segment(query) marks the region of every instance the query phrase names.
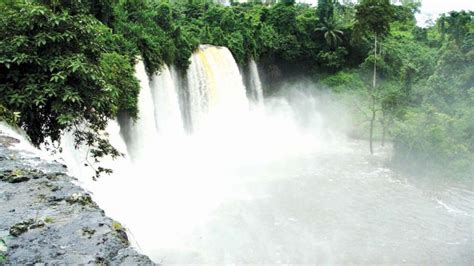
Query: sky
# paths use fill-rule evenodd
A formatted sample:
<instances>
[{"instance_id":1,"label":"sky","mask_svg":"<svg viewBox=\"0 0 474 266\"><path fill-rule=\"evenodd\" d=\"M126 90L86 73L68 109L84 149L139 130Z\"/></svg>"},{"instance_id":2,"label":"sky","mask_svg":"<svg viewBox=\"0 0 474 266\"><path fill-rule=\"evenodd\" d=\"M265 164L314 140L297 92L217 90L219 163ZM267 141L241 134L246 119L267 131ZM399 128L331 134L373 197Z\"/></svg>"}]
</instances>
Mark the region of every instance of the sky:
<instances>
[{"instance_id":1,"label":"sky","mask_svg":"<svg viewBox=\"0 0 474 266\"><path fill-rule=\"evenodd\" d=\"M470 10L474 11L474 0L422 0L422 5L420 14L417 15L418 24L422 26L426 24L426 20L433 18L433 22L440 14L455 10L457 11L462 10Z\"/></svg>"},{"instance_id":2,"label":"sky","mask_svg":"<svg viewBox=\"0 0 474 266\"><path fill-rule=\"evenodd\" d=\"M422 5L420 14L417 14L417 20L419 25L422 26L427 25L426 21L430 19L430 18L434 21L440 14L455 10L457 11L462 10L470 10L474 11L474 0L422 0ZM301 2L314 4L317 3L317 0L297 0L297 2Z\"/></svg>"}]
</instances>

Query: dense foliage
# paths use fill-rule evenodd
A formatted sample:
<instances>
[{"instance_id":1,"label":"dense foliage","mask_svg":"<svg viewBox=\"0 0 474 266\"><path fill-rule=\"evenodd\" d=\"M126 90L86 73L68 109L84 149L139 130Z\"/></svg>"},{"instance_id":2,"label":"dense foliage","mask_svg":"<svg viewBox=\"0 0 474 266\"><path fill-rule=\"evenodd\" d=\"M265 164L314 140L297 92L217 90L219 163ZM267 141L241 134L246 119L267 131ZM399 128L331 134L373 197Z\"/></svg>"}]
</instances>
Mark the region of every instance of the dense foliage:
<instances>
[{"instance_id":1,"label":"dense foliage","mask_svg":"<svg viewBox=\"0 0 474 266\"><path fill-rule=\"evenodd\" d=\"M415 87L414 96L417 100L414 105L399 122L395 136L396 161L414 166L413 163L420 163L429 169L433 169L439 173L458 176L471 175L474 171L474 47L471 36L466 35L461 41L453 36L453 42L446 43L439 49L433 73L423 80ZM460 13L451 13L450 16L458 16ZM470 30L474 29L472 21Z\"/></svg>"},{"instance_id":2,"label":"dense foliage","mask_svg":"<svg viewBox=\"0 0 474 266\"><path fill-rule=\"evenodd\" d=\"M189 64L189 58L199 44L212 44L228 47L238 62L244 65L250 57L260 61L270 81L274 82L296 73L308 75L340 94L357 94L359 99L355 104L361 117L367 112L377 139L391 138L395 144L394 163L405 165L417 162L417 168L441 168L451 173L454 168L461 176L473 170L474 138L473 112L474 100L474 25L472 12L452 12L439 18L436 23L425 28L418 27L414 16L419 8L419 0L404 0L402 5L393 5L387 0L363 0L356 4L349 1L320 0L317 7L296 3L290 0L277 2L269 5L258 2L225 6L204 0L177 1L153 0L91 0L77 1L55 0L5 0L0 2L0 118L24 128L35 144L40 144L47 139L58 140L65 129L75 131L78 144L85 143L92 147L93 153L99 157L106 154L118 155L102 133L109 118L115 117L119 111L126 111L133 117L137 116L138 83L133 76L133 64L137 57L143 58L148 73L158 72L163 64L174 64L184 72ZM271 83L266 90L267 95L275 86Z\"/></svg>"},{"instance_id":3,"label":"dense foliage","mask_svg":"<svg viewBox=\"0 0 474 266\"><path fill-rule=\"evenodd\" d=\"M135 114L138 83L134 78L129 59L114 52L108 42L114 38L110 30L95 18L86 14L72 14L65 10L54 10L42 5L23 1L8 1L0 4L0 100L2 113L15 112L11 115L6 115L8 122L16 122L25 129L33 144L39 145L47 139L54 141L59 140L63 130L70 130L74 133L78 145L84 143L90 146L92 157L100 157L107 154L118 156L117 152L100 133L106 127L108 119L113 118L119 109L131 110ZM115 80L121 80L119 85ZM98 173L104 169L97 169Z\"/></svg>"},{"instance_id":4,"label":"dense foliage","mask_svg":"<svg viewBox=\"0 0 474 266\"><path fill-rule=\"evenodd\" d=\"M390 136L394 143L394 152L393 163L401 169L413 171L419 174L472 178L474 153L474 98L472 97L474 88L473 50L474 21L472 12L451 12L441 17L436 24L425 28L417 27L414 15L417 6L395 6L393 21L386 37L378 48L380 52L374 57L372 47L363 63L357 68L347 68L334 74L324 76L321 81L338 93L359 93L359 99L364 99L355 104L363 122L369 124L371 117L367 114L374 109L379 123L377 136L383 143L386 135ZM377 64L377 86L372 90L372 77L375 60Z\"/></svg>"}]
</instances>

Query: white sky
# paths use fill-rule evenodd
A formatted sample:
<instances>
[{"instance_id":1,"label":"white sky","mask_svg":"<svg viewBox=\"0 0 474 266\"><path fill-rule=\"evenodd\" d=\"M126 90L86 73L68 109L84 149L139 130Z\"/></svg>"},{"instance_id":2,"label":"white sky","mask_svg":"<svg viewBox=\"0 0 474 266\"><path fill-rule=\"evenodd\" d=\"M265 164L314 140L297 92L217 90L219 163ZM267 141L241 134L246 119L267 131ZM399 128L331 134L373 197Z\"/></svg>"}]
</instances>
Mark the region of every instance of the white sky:
<instances>
[{"instance_id":1,"label":"white sky","mask_svg":"<svg viewBox=\"0 0 474 266\"><path fill-rule=\"evenodd\" d=\"M417 15L418 24L422 26L426 24L426 20L433 18L433 22L440 14L455 10L457 11L462 10L470 10L474 11L474 0L421 0L422 2L421 13ZM317 0L297 0L297 2L312 3L310 4L317 3Z\"/></svg>"},{"instance_id":2,"label":"white sky","mask_svg":"<svg viewBox=\"0 0 474 266\"><path fill-rule=\"evenodd\" d=\"M434 21L440 14L444 13L455 10L455 11L464 10L469 10L474 11L474 0L422 0L421 13L417 15L418 24L425 25L425 21L431 17Z\"/></svg>"},{"instance_id":3,"label":"white sky","mask_svg":"<svg viewBox=\"0 0 474 266\"><path fill-rule=\"evenodd\" d=\"M454 10L474 10L474 0L422 0L422 11L423 13L427 13L438 14L448 12Z\"/></svg>"}]
</instances>

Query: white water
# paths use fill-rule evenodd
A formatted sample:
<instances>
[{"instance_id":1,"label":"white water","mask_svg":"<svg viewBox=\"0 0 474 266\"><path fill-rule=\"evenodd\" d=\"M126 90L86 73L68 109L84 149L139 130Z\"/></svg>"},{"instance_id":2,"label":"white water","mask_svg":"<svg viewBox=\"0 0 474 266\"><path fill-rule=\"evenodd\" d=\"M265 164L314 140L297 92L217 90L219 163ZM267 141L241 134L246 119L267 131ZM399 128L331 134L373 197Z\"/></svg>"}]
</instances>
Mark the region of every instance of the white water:
<instances>
[{"instance_id":1,"label":"white water","mask_svg":"<svg viewBox=\"0 0 474 266\"><path fill-rule=\"evenodd\" d=\"M192 55L190 68L188 72L188 88L190 95L190 108L192 121L195 132L209 128L212 124L225 123L230 120L238 119L248 111L249 106L244 85L236 63L230 51L226 48L211 46L200 46L196 52Z\"/></svg>"},{"instance_id":2,"label":"white water","mask_svg":"<svg viewBox=\"0 0 474 266\"><path fill-rule=\"evenodd\" d=\"M138 99L139 112L138 119L135 121L128 119L122 122L124 131L122 130L127 146L128 153L133 161L139 161L147 159L148 153L148 147L155 146L158 140L158 134L156 128L156 123L153 98L148 77L143 62L139 61L136 65L135 70L136 76L140 83L141 88Z\"/></svg>"},{"instance_id":3,"label":"white water","mask_svg":"<svg viewBox=\"0 0 474 266\"><path fill-rule=\"evenodd\" d=\"M331 99L299 91L288 97L267 98L261 108L250 108L242 78L230 52L225 48L202 46L193 54L187 74L189 105L184 107L191 115L193 134L184 135L178 97L177 76L167 67L149 80L141 62L137 64L136 73L141 85L139 101L139 119L134 122L125 118L120 119L120 125L112 121L107 131L127 158L105 163L115 169L114 176L104 176L97 182L90 182L90 174L79 173L85 186L94 193L94 198L109 215L120 221L128 228L141 251L163 264L201 264L224 265L247 264L261 265L288 264L328 265L337 264L465 264L472 260L473 238L473 209L465 208L460 212L453 212L454 207L445 203L455 198L466 206L474 202L472 192L464 193L462 197L424 195L422 191L402 181L380 163L386 154L381 152L375 157L368 156L365 142L348 140L340 130L337 119L344 116L344 108L330 112ZM251 66L251 90L260 93L257 67ZM73 150L68 150L78 158L65 158L68 164L79 166L84 155Z\"/></svg>"},{"instance_id":4,"label":"white water","mask_svg":"<svg viewBox=\"0 0 474 266\"><path fill-rule=\"evenodd\" d=\"M175 81L177 76L172 74L172 69L165 65L158 74L154 74L150 82L151 91L153 96L155 122L158 133L162 136L184 135L184 130L183 121L180 110L179 99L177 90L179 90Z\"/></svg>"},{"instance_id":5,"label":"white water","mask_svg":"<svg viewBox=\"0 0 474 266\"><path fill-rule=\"evenodd\" d=\"M264 103L264 99L262 86L258 69L256 62L252 59L249 62L250 87L249 89L251 90L251 94L255 100L258 107L262 107Z\"/></svg>"}]
</instances>

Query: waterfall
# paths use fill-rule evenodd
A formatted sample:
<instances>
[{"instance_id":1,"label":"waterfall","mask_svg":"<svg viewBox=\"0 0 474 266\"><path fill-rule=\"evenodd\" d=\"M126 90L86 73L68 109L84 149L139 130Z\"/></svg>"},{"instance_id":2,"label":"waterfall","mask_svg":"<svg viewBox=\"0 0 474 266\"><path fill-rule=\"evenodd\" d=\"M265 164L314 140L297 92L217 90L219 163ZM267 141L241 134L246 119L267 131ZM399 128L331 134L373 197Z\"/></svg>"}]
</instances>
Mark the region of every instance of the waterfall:
<instances>
[{"instance_id":1,"label":"waterfall","mask_svg":"<svg viewBox=\"0 0 474 266\"><path fill-rule=\"evenodd\" d=\"M232 170L241 168L244 173L256 165L284 159L287 155L314 148L314 144L308 145L307 137L300 135L292 116L292 110L284 100L266 102L271 117L264 111L262 87L256 63L252 59L242 74L230 51L224 47L201 45L190 58L191 64L184 76L172 66L163 66L158 73L148 76L141 60L135 66L135 75L141 85L138 100L138 116L135 120L124 114L120 114L116 122L112 120L107 132L121 147L120 151L126 154L125 158L110 163L107 158L105 166L114 170L113 176L103 176L96 182L89 182L91 173L82 177L87 188L93 192L94 200L115 219L122 221L125 226L130 228L145 253L162 257L167 248L186 252L182 242L194 235L197 224L206 222L209 216L224 200L243 196L234 192L234 185L243 181L241 174ZM67 151L74 156L65 159L67 164L81 167L83 155L72 148ZM191 253L198 248L194 242L190 246ZM184 128L193 129L186 135ZM263 108L249 108L259 105ZM247 177L247 181L254 177Z\"/></svg>"},{"instance_id":2,"label":"waterfall","mask_svg":"<svg viewBox=\"0 0 474 266\"><path fill-rule=\"evenodd\" d=\"M263 92L257 65L255 61L252 58L249 62L249 74L248 72L249 78L249 86L250 94L257 104L257 106L262 106L263 104Z\"/></svg>"},{"instance_id":3,"label":"waterfall","mask_svg":"<svg viewBox=\"0 0 474 266\"><path fill-rule=\"evenodd\" d=\"M184 76L172 66L163 66L159 72L149 76L140 60L134 70L141 87L138 101L139 115L135 120L123 114L110 122L103 134L108 134L110 143L126 156L115 161L104 157L99 165L115 170L112 176L103 175L98 181L92 181L93 169L83 165L89 161L87 147L74 148L73 135L67 131L62 137L63 158L72 173L93 197L106 214L129 229L131 243L157 262L169 265L273 265L284 264L313 265L363 263L398 264L402 263L462 265L472 263L472 233L474 192L465 188L434 191L430 188L427 196L422 189L407 182L408 178L383 167L383 157L367 154L365 142L354 140L345 141L343 127L345 114L351 110L331 100L330 95L316 93L315 85L307 82L286 85L283 94L266 98L263 106L263 94L257 64L252 60L240 70L228 48L201 45L192 56L190 68ZM9 129L0 120L0 130L20 138L22 134ZM184 134L190 122L194 131ZM70 192L59 190L61 196ZM5 195L0 192L0 202Z\"/></svg>"},{"instance_id":4,"label":"waterfall","mask_svg":"<svg viewBox=\"0 0 474 266\"><path fill-rule=\"evenodd\" d=\"M238 117L239 115L248 111L249 104L246 96L245 87L237 65L232 55L228 49L224 47L218 47L206 45L201 45L191 58L191 64L187 74L189 95L189 107L193 129L198 130L205 126Z\"/></svg>"},{"instance_id":5,"label":"waterfall","mask_svg":"<svg viewBox=\"0 0 474 266\"><path fill-rule=\"evenodd\" d=\"M154 112L156 127L159 135L162 136L183 135L184 133L183 121L180 110L179 97L178 98L177 75L173 67L169 67L165 65L158 74L153 75L150 82L151 91L153 96Z\"/></svg>"},{"instance_id":6,"label":"waterfall","mask_svg":"<svg viewBox=\"0 0 474 266\"><path fill-rule=\"evenodd\" d=\"M138 118L134 120L125 115L118 118L121 125L121 131L127 144L127 148L132 160L137 161L146 158L146 148L154 145L158 138L155 119L155 109L149 81L144 64L141 60L135 65L135 75L140 84L140 91L138 99L138 107L139 111Z\"/></svg>"},{"instance_id":7,"label":"waterfall","mask_svg":"<svg viewBox=\"0 0 474 266\"><path fill-rule=\"evenodd\" d=\"M239 127L238 123L244 121L249 111L249 102L247 98L243 78L231 53L227 48L207 45L201 45L191 57L191 63L186 75L186 88L180 87L183 83L174 67L165 65L155 74L148 76L143 62L139 60L135 66L135 75L140 84L140 90L138 98L138 117L134 120L126 114L119 114L117 123L113 121L111 123L113 128L120 132L119 136L109 134L114 138L120 137L125 142L127 155L132 162L154 161L152 154L155 149L165 149L175 152L171 147L178 142L177 137L181 139L185 135L184 124L185 114L189 114L192 129L196 131L214 132L217 136L221 130L235 131L234 129ZM250 86L258 102L262 102L261 85L256 64L252 59L247 80L251 81ZM180 90L187 90L187 101L183 102L179 96ZM66 136L64 141L72 147L73 142L70 136ZM80 158L76 158L74 164L79 165Z\"/></svg>"},{"instance_id":8,"label":"waterfall","mask_svg":"<svg viewBox=\"0 0 474 266\"><path fill-rule=\"evenodd\" d=\"M263 107L263 94L257 66L254 60L250 61L241 75L238 66L231 53L227 48L207 45L202 45L192 54L190 67L184 75L179 75L174 66L164 65L159 71L150 76L146 73L144 64L140 59L135 66L135 75L140 85L138 100L138 117L134 120L126 114L119 114L117 121L111 120L107 131L113 143L127 157L116 164L107 159L107 168L118 169L125 165L140 165L144 168L157 164L161 167L179 167L180 162L185 160L189 163L200 163L192 156L198 156L205 148L208 152L206 160L216 160L227 150L234 149L233 153L226 155L239 161L243 158L260 157L259 153L248 155L244 144L254 146L271 146L272 138L279 138L275 132L285 134L292 126L286 126L284 130L273 130L274 124L271 120L263 121L263 112L252 112L249 107L244 80L251 94L252 104ZM74 151L72 134L66 134L63 139L64 156L74 173L87 181L94 174L90 167L84 168L86 148ZM190 135L185 134L185 123L189 122L193 131ZM263 142L259 136L266 136ZM230 142L229 139L240 140ZM268 150L263 148L260 152Z\"/></svg>"}]
</instances>

